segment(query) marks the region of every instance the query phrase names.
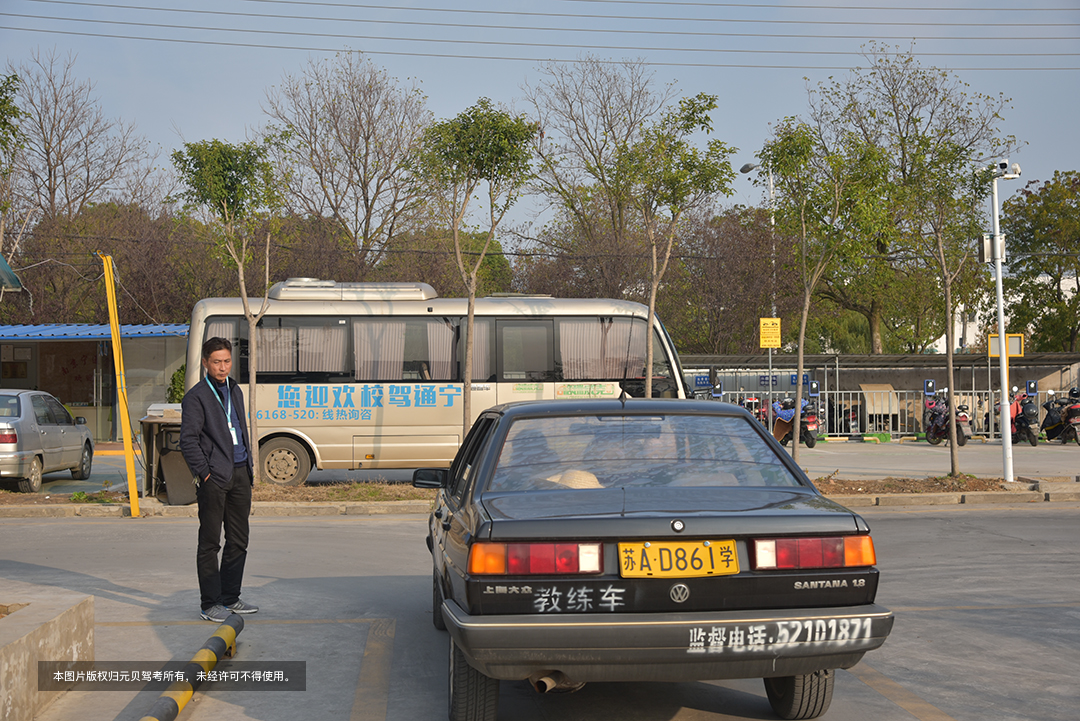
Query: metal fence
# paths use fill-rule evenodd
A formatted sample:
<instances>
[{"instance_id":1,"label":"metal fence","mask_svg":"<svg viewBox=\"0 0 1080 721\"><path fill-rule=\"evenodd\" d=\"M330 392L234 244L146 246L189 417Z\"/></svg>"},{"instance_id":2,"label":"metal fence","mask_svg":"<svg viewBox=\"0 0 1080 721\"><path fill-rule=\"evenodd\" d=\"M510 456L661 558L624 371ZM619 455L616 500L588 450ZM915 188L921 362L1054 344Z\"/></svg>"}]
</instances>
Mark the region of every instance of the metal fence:
<instances>
[{"instance_id":1,"label":"metal fence","mask_svg":"<svg viewBox=\"0 0 1080 721\"><path fill-rule=\"evenodd\" d=\"M889 390L823 391L815 399L818 410L819 436L845 436L867 434L888 434L891 440L915 436L925 432L925 396L923 391ZM993 411L999 395L996 391L965 391L950 394L953 405L967 405L973 435L988 438L1000 438L1000 416ZM759 392L741 391L710 395L715 400L738 404L764 417L766 408L774 401L794 396L790 393L764 390ZM1039 409L1039 424L1046 414L1041 405L1050 396L1041 392L1032 397Z\"/></svg>"}]
</instances>

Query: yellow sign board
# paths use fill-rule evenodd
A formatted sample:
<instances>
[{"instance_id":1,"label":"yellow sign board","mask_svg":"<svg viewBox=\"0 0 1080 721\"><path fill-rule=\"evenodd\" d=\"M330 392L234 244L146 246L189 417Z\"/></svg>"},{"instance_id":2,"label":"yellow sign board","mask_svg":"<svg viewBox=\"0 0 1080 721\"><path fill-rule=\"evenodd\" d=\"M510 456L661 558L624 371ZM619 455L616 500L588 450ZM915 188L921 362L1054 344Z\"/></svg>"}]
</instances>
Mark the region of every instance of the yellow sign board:
<instances>
[{"instance_id":1,"label":"yellow sign board","mask_svg":"<svg viewBox=\"0 0 1080 721\"><path fill-rule=\"evenodd\" d=\"M760 318L760 348L781 348L781 325L780 318Z\"/></svg>"},{"instance_id":2,"label":"yellow sign board","mask_svg":"<svg viewBox=\"0 0 1080 721\"><path fill-rule=\"evenodd\" d=\"M1006 333L1006 351L1008 357L1024 357L1024 334L1012 334ZM988 355L991 357L1000 357L1000 352L998 334L990 334L988 338Z\"/></svg>"}]
</instances>

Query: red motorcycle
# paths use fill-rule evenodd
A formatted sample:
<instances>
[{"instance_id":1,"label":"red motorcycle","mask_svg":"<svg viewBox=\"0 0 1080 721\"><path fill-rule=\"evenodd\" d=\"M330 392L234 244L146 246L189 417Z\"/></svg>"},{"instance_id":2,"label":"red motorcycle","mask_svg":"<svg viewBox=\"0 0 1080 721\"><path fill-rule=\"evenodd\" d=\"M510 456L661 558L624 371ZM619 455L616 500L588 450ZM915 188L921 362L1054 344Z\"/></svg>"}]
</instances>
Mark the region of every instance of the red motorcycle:
<instances>
[{"instance_id":1,"label":"red motorcycle","mask_svg":"<svg viewBox=\"0 0 1080 721\"><path fill-rule=\"evenodd\" d=\"M924 421L926 440L934 446L949 438L949 423L955 420L957 445L964 446L971 435L969 407L963 404L957 405L954 413L950 413L950 401L947 387L925 401Z\"/></svg>"},{"instance_id":2,"label":"red motorcycle","mask_svg":"<svg viewBox=\"0 0 1080 721\"><path fill-rule=\"evenodd\" d=\"M1013 444L1027 440L1031 446L1037 446L1037 436L1038 410L1035 404L1024 391L1019 391L1015 385L1013 389L1013 398L1010 408L1012 440Z\"/></svg>"}]
</instances>

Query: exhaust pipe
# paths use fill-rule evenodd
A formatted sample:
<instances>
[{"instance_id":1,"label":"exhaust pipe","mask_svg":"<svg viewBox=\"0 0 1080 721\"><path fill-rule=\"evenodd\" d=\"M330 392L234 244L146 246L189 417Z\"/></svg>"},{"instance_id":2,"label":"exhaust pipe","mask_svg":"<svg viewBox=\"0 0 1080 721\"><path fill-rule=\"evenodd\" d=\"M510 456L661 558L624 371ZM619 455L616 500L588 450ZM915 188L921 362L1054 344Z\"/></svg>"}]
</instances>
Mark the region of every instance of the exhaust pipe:
<instances>
[{"instance_id":1,"label":"exhaust pipe","mask_svg":"<svg viewBox=\"0 0 1080 721\"><path fill-rule=\"evenodd\" d=\"M572 693L584 687L585 683L573 681L560 671L550 671L537 673L530 676L529 680L531 684L538 693Z\"/></svg>"}]
</instances>

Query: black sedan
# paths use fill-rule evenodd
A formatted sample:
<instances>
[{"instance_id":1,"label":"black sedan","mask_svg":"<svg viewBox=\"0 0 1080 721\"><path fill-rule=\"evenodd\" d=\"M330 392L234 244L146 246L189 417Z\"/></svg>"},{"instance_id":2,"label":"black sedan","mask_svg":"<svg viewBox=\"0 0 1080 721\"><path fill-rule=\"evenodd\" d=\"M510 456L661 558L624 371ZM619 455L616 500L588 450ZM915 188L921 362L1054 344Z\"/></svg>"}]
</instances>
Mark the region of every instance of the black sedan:
<instances>
[{"instance_id":1,"label":"black sedan","mask_svg":"<svg viewBox=\"0 0 1080 721\"><path fill-rule=\"evenodd\" d=\"M492 721L496 718L499 680L528 680L539 691L572 690L589 681L675 681L762 677L774 712L786 719L816 718L829 708L836 669L853 667L866 652L882 645L894 624L891 611L875 604L878 576L869 528L860 516L822 496L783 450L744 409L721 402L625 400L527 402L490 408L477 419L450 468L416 470L414 486L441 489L431 518L428 544L433 554L433 623L450 632L450 718L455 721Z\"/></svg>"}]
</instances>

